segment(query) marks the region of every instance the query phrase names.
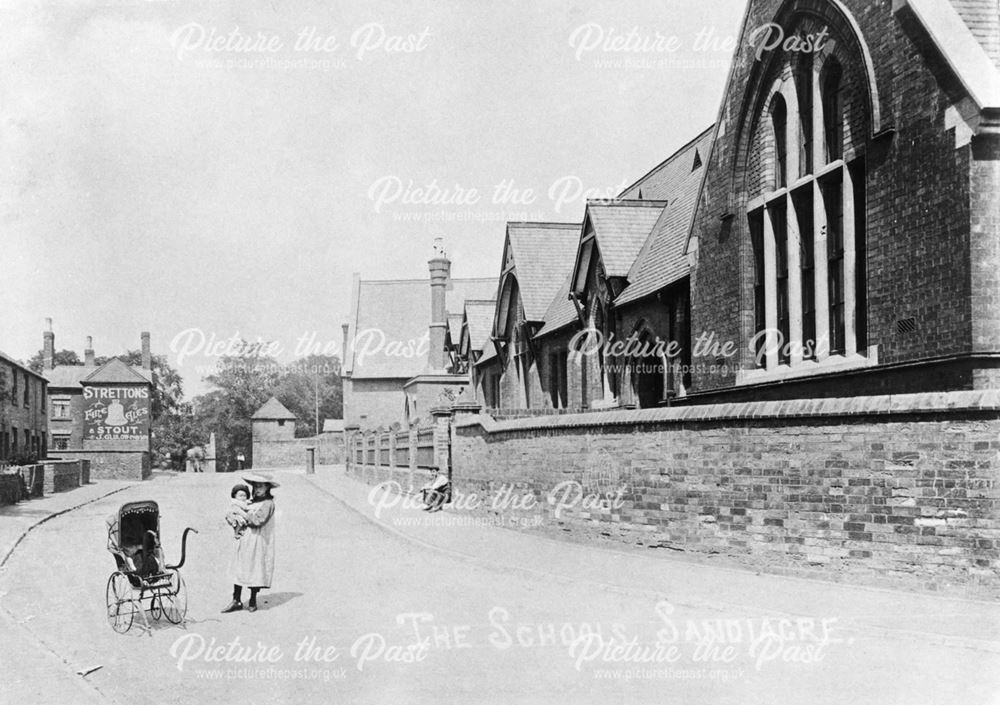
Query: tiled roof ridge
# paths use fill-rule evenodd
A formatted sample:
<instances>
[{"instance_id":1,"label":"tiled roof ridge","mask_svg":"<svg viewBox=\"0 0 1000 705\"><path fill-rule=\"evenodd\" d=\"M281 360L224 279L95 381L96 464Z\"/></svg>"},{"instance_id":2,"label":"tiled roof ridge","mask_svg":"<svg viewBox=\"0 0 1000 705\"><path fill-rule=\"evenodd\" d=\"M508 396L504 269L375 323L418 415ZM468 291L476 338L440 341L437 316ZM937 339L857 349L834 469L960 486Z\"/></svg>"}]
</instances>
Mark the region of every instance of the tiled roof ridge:
<instances>
[{"instance_id":1,"label":"tiled roof ridge","mask_svg":"<svg viewBox=\"0 0 1000 705\"><path fill-rule=\"evenodd\" d=\"M624 206L631 207L653 207L662 208L668 205L670 201L664 200L638 199L628 199L610 198L608 199L587 199L587 207L595 206L596 207L620 207Z\"/></svg>"},{"instance_id":2,"label":"tiled roof ridge","mask_svg":"<svg viewBox=\"0 0 1000 705\"><path fill-rule=\"evenodd\" d=\"M663 169L684 155L689 149L695 145L714 129L716 123L712 123L662 161L625 188L621 193L625 193L647 179L654 174ZM702 162L705 163L706 155L702 155Z\"/></svg>"},{"instance_id":3,"label":"tiled roof ridge","mask_svg":"<svg viewBox=\"0 0 1000 705\"><path fill-rule=\"evenodd\" d=\"M533 229L552 228L577 229L582 225L578 222L546 221L509 221L506 226L510 227L514 226Z\"/></svg>"}]
</instances>

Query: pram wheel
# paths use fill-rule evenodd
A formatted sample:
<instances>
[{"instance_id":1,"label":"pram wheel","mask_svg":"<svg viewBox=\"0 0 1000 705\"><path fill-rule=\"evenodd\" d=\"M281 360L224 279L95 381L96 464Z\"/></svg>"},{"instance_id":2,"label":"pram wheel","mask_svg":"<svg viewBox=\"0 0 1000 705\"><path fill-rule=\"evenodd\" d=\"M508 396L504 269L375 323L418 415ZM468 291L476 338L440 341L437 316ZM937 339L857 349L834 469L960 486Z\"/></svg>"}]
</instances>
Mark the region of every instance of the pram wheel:
<instances>
[{"instance_id":1,"label":"pram wheel","mask_svg":"<svg viewBox=\"0 0 1000 705\"><path fill-rule=\"evenodd\" d=\"M186 587L178 570L171 570L167 572L170 577L169 589L163 590L159 596L159 603L165 617L173 624L179 624L184 621L187 610L187 600Z\"/></svg>"},{"instance_id":2,"label":"pram wheel","mask_svg":"<svg viewBox=\"0 0 1000 705\"><path fill-rule=\"evenodd\" d=\"M131 628L135 615L135 605L132 594L133 589L128 577L123 572L115 572L109 578L106 589L107 619L112 628L119 633L125 633Z\"/></svg>"}]
</instances>

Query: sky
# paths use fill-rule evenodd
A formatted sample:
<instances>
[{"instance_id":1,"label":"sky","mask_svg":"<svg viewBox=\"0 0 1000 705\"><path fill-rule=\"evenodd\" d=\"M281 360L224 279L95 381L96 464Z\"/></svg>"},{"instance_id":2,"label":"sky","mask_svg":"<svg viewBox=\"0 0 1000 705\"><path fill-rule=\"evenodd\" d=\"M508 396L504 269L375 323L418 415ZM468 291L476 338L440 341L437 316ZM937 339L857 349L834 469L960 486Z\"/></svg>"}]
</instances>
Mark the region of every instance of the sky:
<instances>
[{"instance_id":1,"label":"sky","mask_svg":"<svg viewBox=\"0 0 1000 705\"><path fill-rule=\"evenodd\" d=\"M0 245L0 351L24 360L40 349L45 318L52 318L57 349L82 350L89 334L99 356L139 348L140 331L151 331L152 348L182 372L188 397L209 389L202 379L217 364L221 340L269 341L283 363L293 361L302 340L339 349L355 271L365 279L425 278L434 238L442 237L456 277L498 277L506 220L580 221L586 197L614 196L715 121L745 0L680 0L545 3L426 0L407 2L157 0L121 3L84 1L60 4L0 3Z\"/></svg>"}]
</instances>

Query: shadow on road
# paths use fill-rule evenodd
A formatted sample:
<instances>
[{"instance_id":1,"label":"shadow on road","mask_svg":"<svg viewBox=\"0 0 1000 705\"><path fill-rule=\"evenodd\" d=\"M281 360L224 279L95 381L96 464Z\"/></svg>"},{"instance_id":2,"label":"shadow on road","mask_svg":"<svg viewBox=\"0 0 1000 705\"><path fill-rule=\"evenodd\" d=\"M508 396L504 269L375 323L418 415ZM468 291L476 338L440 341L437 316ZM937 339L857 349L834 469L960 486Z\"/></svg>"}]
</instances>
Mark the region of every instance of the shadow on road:
<instances>
[{"instance_id":1,"label":"shadow on road","mask_svg":"<svg viewBox=\"0 0 1000 705\"><path fill-rule=\"evenodd\" d=\"M296 592L274 592L276 593L264 594L262 593L258 598L260 610L268 610L279 606L297 597L299 597L304 593Z\"/></svg>"}]
</instances>

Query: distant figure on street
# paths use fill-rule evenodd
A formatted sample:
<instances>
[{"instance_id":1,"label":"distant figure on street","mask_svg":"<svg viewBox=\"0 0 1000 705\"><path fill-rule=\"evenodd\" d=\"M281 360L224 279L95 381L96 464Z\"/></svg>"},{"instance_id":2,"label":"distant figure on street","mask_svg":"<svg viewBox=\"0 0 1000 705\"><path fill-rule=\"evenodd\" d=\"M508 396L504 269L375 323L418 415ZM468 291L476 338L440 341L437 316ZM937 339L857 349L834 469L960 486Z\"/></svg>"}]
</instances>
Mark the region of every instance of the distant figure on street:
<instances>
[{"instance_id":1,"label":"distant figure on street","mask_svg":"<svg viewBox=\"0 0 1000 705\"><path fill-rule=\"evenodd\" d=\"M245 456L243 452L239 452L237 456L238 470L242 471L245 466Z\"/></svg>"},{"instance_id":2,"label":"distant figure on street","mask_svg":"<svg viewBox=\"0 0 1000 705\"><path fill-rule=\"evenodd\" d=\"M271 586L273 576L275 556L275 508L270 489L280 486L271 476L257 473L247 473L241 477L252 487L251 503L246 516L247 529L234 544L231 567L233 582L233 599L221 612L226 613L242 610L242 588L247 587L251 590L247 611L252 612L257 611L257 595L260 590Z\"/></svg>"},{"instance_id":3,"label":"distant figure on street","mask_svg":"<svg viewBox=\"0 0 1000 705\"><path fill-rule=\"evenodd\" d=\"M192 472L203 472L203 462L205 458L205 450L199 446L194 446L187 451L187 458L188 464Z\"/></svg>"},{"instance_id":4,"label":"distant figure on street","mask_svg":"<svg viewBox=\"0 0 1000 705\"><path fill-rule=\"evenodd\" d=\"M425 485L421 490L425 504L424 510L431 512L440 511L446 499L450 485L450 480L445 472L440 472L430 483Z\"/></svg>"}]
</instances>

